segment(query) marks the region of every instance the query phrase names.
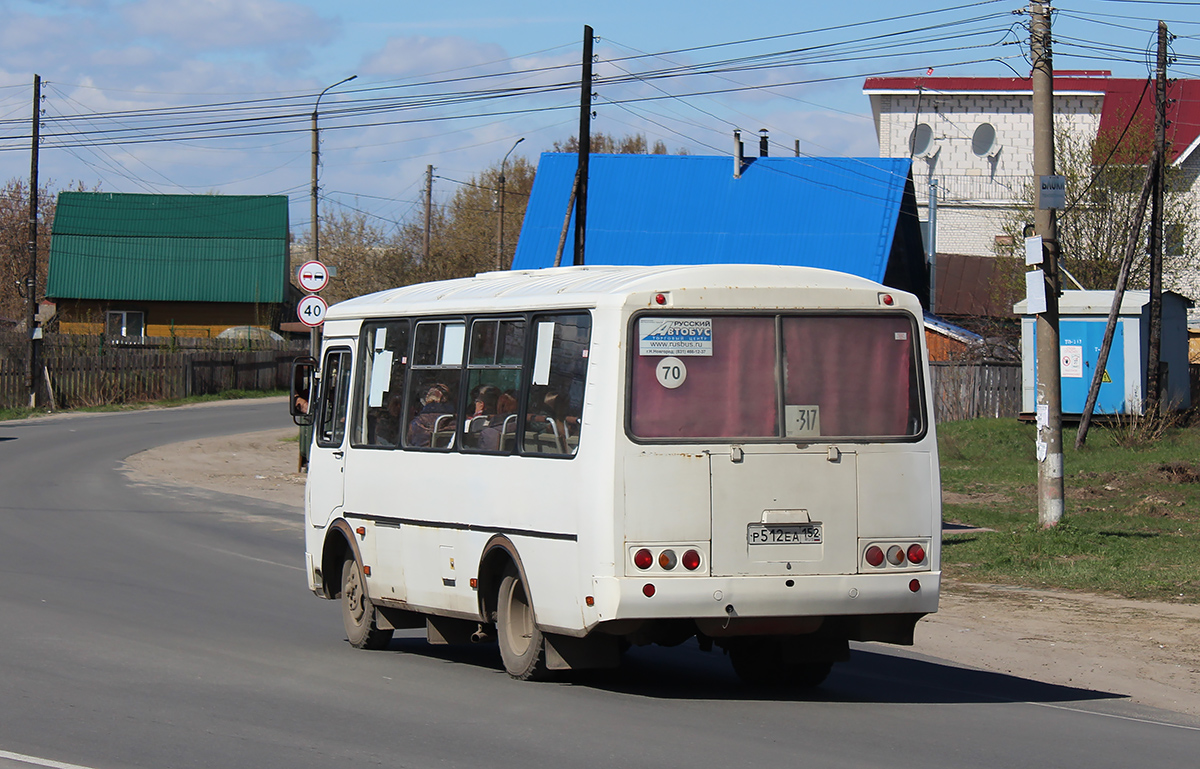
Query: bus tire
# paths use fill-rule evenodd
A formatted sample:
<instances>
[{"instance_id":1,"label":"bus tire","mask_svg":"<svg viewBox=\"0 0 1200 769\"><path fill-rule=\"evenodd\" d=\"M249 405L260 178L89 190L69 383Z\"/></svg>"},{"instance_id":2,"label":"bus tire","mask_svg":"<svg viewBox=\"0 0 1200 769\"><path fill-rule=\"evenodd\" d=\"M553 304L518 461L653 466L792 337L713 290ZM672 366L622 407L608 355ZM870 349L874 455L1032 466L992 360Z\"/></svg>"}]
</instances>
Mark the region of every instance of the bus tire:
<instances>
[{"instance_id":1,"label":"bus tire","mask_svg":"<svg viewBox=\"0 0 1200 769\"><path fill-rule=\"evenodd\" d=\"M515 566L509 565L505 571L500 584L497 600L496 623L497 640L505 670L513 678L519 680L540 680L545 678L548 672L545 664L545 642L543 634L537 626L533 608L521 577Z\"/></svg>"},{"instance_id":2,"label":"bus tire","mask_svg":"<svg viewBox=\"0 0 1200 769\"><path fill-rule=\"evenodd\" d=\"M343 622L348 641L353 647L361 649L379 650L387 648L393 636L393 630L378 629L375 608L366 594L362 571L355 558L351 557L344 561L342 570L341 593L341 603Z\"/></svg>"}]
</instances>

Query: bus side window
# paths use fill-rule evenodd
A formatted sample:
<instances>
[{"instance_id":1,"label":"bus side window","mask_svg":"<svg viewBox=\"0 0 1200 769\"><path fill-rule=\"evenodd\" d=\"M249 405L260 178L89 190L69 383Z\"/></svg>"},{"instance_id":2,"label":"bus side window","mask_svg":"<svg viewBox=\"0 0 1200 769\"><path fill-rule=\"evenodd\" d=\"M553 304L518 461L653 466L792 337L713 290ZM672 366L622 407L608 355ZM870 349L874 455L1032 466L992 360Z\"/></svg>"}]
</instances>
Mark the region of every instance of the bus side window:
<instances>
[{"instance_id":1,"label":"bus side window","mask_svg":"<svg viewBox=\"0 0 1200 769\"><path fill-rule=\"evenodd\" d=\"M400 428L404 421L403 406L404 377L408 353L408 321L393 321L384 323L364 323L361 335L359 363L351 444L356 447L393 447L398 444Z\"/></svg>"},{"instance_id":2,"label":"bus side window","mask_svg":"<svg viewBox=\"0 0 1200 769\"><path fill-rule=\"evenodd\" d=\"M351 352L343 349L327 351L322 369L321 394L321 407L319 427L317 434L317 446L332 448L340 447L345 435L346 419L351 367Z\"/></svg>"},{"instance_id":3,"label":"bus side window","mask_svg":"<svg viewBox=\"0 0 1200 769\"><path fill-rule=\"evenodd\" d=\"M454 447L457 427L461 416L458 412L465 338L465 324L461 321L426 321L417 323L415 331L413 355L410 367L404 442L405 447L418 448L450 449Z\"/></svg>"},{"instance_id":4,"label":"bus side window","mask_svg":"<svg viewBox=\"0 0 1200 769\"><path fill-rule=\"evenodd\" d=\"M477 319L472 322L467 372L467 416L460 428L460 444L464 450L489 452L512 453L517 421L516 414L525 354L525 318L504 318L500 319Z\"/></svg>"},{"instance_id":5,"label":"bus side window","mask_svg":"<svg viewBox=\"0 0 1200 769\"><path fill-rule=\"evenodd\" d=\"M523 453L571 456L577 452L580 437L591 323L590 315L584 314L534 316L534 357L526 412L526 426L523 444Z\"/></svg>"}]
</instances>

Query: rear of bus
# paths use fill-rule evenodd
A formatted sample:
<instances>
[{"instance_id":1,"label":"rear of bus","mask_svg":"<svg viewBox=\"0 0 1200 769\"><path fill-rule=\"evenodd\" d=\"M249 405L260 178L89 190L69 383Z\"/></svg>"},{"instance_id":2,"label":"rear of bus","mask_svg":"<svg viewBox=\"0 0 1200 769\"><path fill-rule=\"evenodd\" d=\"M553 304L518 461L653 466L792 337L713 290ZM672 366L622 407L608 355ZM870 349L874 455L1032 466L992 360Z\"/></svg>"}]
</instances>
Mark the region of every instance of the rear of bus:
<instances>
[{"instance_id":1,"label":"rear of bus","mask_svg":"<svg viewBox=\"0 0 1200 769\"><path fill-rule=\"evenodd\" d=\"M695 633L703 645L725 648L743 678L819 683L834 662L846 658L849 640L912 644L915 621L937 609L940 573L940 486L920 308L915 297L847 276L840 286L660 292L631 296L627 304L624 447L618 450L618 530L623 534L616 578L606 585L602 628L636 643L675 643Z\"/></svg>"}]
</instances>

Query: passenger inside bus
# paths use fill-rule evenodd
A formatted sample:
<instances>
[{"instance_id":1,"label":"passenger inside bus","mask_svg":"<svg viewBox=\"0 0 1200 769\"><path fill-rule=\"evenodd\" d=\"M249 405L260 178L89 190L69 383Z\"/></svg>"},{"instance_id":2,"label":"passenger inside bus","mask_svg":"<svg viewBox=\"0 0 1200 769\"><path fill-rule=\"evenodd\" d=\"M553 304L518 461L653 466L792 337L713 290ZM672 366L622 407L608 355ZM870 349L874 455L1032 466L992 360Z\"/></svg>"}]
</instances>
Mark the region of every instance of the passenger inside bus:
<instances>
[{"instance_id":1,"label":"passenger inside bus","mask_svg":"<svg viewBox=\"0 0 1200 769\"><path fill-rule=\"evenodd\" d=\"M527 417L526 450L547 453L569 454L574 452L572 446L577 445L579 419L577 415L570 413L568 397L553 389L546 389L539 394L531 392L530 412ZM573 432L575 440L570 440Z\"/></svg>"},{"instance_id":2,"label":"passenger inside bus","mask_svg":"<svg viewBox=\"0 0 1200 769\"><path fill-rule=\"evenodd\" d=\"M398 442L403 406L403 398L401 394L397 393L387 398L386 408L377 415L375 425L375 437L374 444L393 446Z\"/></svg>"},{"instance_id":3,"label":"passenger inside bus","mask_svg":"<svg viewBox=\"0 0 1200 769\"><path fill-rule=\"evenodd\" d=\"M428 447L435 444L433 440L435 432L440 434L448 429L453 431L454 423L454 411L449 387L440 383L435 383L428 388L421 399L422 406L409 425L407 440L407 445L415 447Z\"/></svg>"},{"instance_id":4,"label":"passenger inside bus","mask_svg":"<svg viewBox=\"0 0 1200 769\"><path fill-rule=\"evenodd\" d=\"M510 450L511 437L515 432L515 415L517 402L511 391L499 394L496 404L495 412L479 432L478 448L487 451Z\"/></svg>"},{"instance_id":5,"label":"passenger inside bus","mask_svg":"<svg viewBox=\"0 0 1200 769\"><path fill-rule=\"evenodd\" d=\"M471 397L473 411L468 421L466 432L464 436L464 445L470 448L478 448L479 440L482 431L491 424L492 420L496 413L498 400L501 393L499 388L490 384L480 384L474 388Z\"/></svg>"}]
</instances>

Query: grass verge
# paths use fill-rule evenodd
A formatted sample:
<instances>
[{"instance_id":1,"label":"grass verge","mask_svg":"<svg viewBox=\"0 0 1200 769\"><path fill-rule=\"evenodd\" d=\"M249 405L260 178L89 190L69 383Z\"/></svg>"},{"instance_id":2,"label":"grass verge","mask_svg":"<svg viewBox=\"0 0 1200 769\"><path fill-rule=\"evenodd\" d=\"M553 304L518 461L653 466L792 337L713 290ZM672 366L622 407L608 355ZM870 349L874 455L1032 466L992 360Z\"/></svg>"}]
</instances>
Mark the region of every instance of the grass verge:
<instances>
[{"instance_id":1,"label":"grass verge","mask_svg":"<svg viewBox=\"0 0 1200 769\"><path fill-rule=\"evenodd\" d=\"M242 390L227 390L215 394L191 396L179 399L167 399L150 402L111 404L52 412L44 408L35 409L23 408L0 409L0 421L15 420L44 416L53 413L85 413L127 411L151 408L168 408L200 403L229 400L266 398L287 395L287 390L254 391Z\"/></svg>"},{"instance_id":2,"label":"grass verge","mask_svg":"<svg viewBox=\"0 0 1200 769\"><path fill-rule=\"evenodd\" d=\"M1035 427L1010 420L974 420L939 425L944 515L945 521L992 529L984 532L945 533L943 544L944 574L961 580L1099 592L1134 598L1200 603L1200 546L1200 427L1170 427L1139 438L1137 428L1128 423L1091 429L1086 447L1074 450L1074 430L1064 430L1065 514L1058 526L1043 531L1037 524L1037 471L1034 453Z\"/></svg>"}]
</instances>

